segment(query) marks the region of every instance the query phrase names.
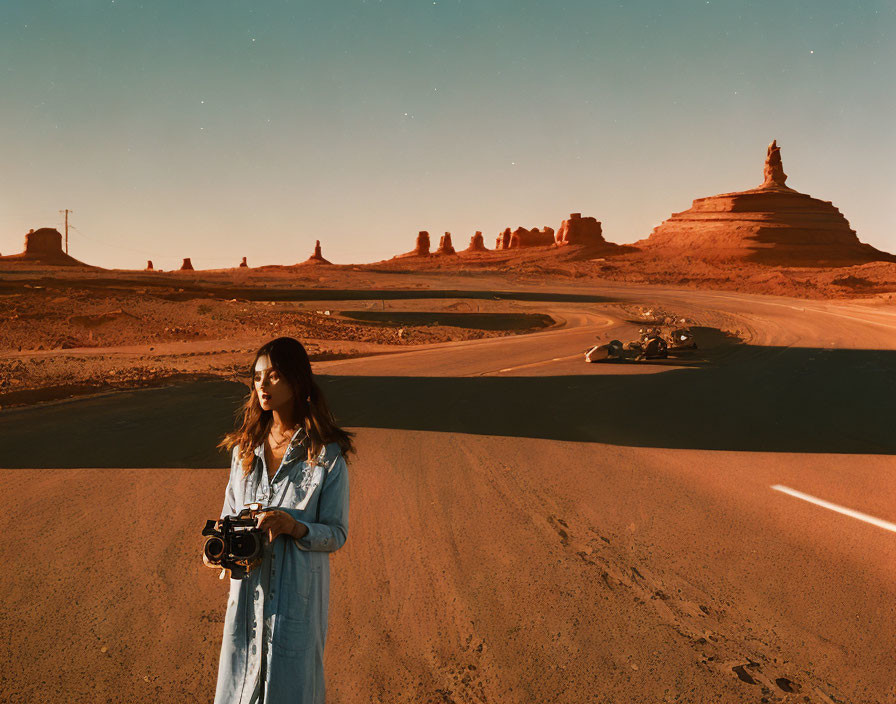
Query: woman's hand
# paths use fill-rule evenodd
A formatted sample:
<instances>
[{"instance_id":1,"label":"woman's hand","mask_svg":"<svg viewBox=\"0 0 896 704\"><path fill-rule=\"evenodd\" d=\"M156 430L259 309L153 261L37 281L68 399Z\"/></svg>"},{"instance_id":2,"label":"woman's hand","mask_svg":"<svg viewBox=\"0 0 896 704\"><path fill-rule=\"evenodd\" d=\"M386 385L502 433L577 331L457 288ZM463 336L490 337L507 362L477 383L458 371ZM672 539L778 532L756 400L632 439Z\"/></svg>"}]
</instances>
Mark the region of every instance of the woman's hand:
<instances>
[{"instance_id":1,"label":"woman's hand","mask_svg":"<svg viewBox=\"0 0 896 704\"><path fill-rule=\"evenodd\" d=\"M301 530L303 535L305 530L294 518L284 511L276 510L270 510L256 514L256 527L267 531L269 543L273 541L276 537L283 534L290 536L294 536Z\"/></svg>"}]
</instances>

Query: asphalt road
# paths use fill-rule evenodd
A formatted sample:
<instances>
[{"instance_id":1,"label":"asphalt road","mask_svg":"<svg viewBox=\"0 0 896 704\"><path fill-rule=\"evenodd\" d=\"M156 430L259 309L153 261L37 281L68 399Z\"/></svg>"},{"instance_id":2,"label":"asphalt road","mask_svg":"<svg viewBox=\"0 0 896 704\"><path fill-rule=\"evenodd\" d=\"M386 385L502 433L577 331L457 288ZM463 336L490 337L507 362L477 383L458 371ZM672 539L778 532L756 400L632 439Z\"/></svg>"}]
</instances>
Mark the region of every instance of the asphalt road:
<instances>
[{"instance_id":1,"label":"asphalt road","mask_svg":"<svg viewBox=\"0 0 896 704\"><path fill-rule=\"evenodd\" d=\"M893 676L896 558L896 315L883 309L722 293L603 287L586 290L609 301L643 303L698 320L707 347L688 357L657 364L583 364L581 353L597 339L627 336L637 327L615 308L598 303L532 301L529 309L558 315L567 326L531 335L446 344L392 355L318 363L315 368L341 421L357 431L359 454L353 462L350 541L334 556L327 671L332 702L757 702L761 701L896 702ZM244 389L236 384L208 383L120 394L0 413L1 459L3 474L4 531L9 538L0 549L10 583L0 622L9 639L0 646L0 690L12 701L60 701L47 688L60 687L86 701L211 700L226 589L198 564L197 526L219 511L227 471L211 448ZM738 331L742 345L722 332Z\"/></svg>"}]
</instances>

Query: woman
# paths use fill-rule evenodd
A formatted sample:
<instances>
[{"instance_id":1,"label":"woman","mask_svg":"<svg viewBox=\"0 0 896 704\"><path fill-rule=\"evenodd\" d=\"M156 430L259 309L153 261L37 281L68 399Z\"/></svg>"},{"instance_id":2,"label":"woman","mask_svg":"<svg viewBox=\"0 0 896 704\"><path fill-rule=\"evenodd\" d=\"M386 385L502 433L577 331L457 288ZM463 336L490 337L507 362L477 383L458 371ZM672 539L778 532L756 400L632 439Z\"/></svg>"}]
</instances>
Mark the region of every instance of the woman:
<instances>
[{"instance_id":1,"label":"woman","mask_svg":"<svg viewBox=\"0 0 896 704\"><path fill-rule=\"evenodd\" d=\"M344 456L354 451L351 435L337 426L312 375L309 359L300 341L282 336L259 348L252 366L253 389L245 403L241 428L227 435L218 446L232 450L230 475L221 516L237 515L246 503L259 502L263 507L256 519L266 538L262 562L243 579L231 579L214 704L323 704L325 697L323 662L329 591L329 553L339 549L346 541L348 517L348 475Z\"/></svg>"}]
</instances>

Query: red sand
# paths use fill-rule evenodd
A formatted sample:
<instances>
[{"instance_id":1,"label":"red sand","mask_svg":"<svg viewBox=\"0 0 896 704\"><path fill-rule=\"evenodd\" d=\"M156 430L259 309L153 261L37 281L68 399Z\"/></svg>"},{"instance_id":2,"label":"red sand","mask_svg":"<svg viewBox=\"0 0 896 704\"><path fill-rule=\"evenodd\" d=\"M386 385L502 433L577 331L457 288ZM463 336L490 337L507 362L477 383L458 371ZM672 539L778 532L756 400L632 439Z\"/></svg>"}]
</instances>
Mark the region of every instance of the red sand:
<instances>
[{"instance_id":1,"label":"red sand","mask_svg":"<svg viewBox=\"0 0 896 704\"><path fill-rule=\"evenodd\" d=\"M601 283L588 285L591 262L557 258L553 286L541 263L518 260L511 284L488 272L384 273L376 267L336 267L327 284L392 293L399 287L598 294L603 301L578 303L468 299L401 301L402 309L465 312L545 312L567 325L526 335L440 340L427 346L388 340L393 354L315 362L315 371L368 385L351 403L373 409L358 429L359 456L352 466L352 514L347 547L335 555L327 662L330 701L345 704L441 702L758 702L892 702L894 547L888 534L771 493L768 486L781 481L892 521L895 495L893 455L874 455L875 439L850 408L811 402L781 419L757 388L781 389L811 371L828 349L866 355L823 381L879 379L875 350L896 350L892 301L878 292L871 306ZM227 588L200 564L198 525L219 512L227 471L147 469L4 469L7 586L0 626L8 636L0 647L0 691L8 702L211 700ZM35 272L26 280L0 279L4 324L27 347L93 331L96 348L17 349L4 342L3 363L22 375L24 392L58 372L58 379L109 376L120 366L134 370L157 351L186 375L236 375L272 326L318 335L319 351L379 351L396 330L304 312L278 312L296 303L230 302L239 286L296 284L295 270L127 275ZM580 353L597 338L625 337L656 316L684 318L721 333L688 364L584 365ZM791 446L796 421L826 429L814 443L846 442L826 452ZM427 387L409 405L380 403L404 378ZM733 439L748 449L717 449L719 434L701 427L731 420L739 430ZM873 278L876 273L860 269L813 272L811 276ZM714 404L690 402L704 370L716 370L699 395ZM89 436L91 422L72 413L64 423ZM832 411L854 420L834 434L827 425ZM675 393L652 394L646 380L668 387L679 378ZM477 408L477 427L465 426L465 408ZM194 286L219 285L211 297ZM806 391L825 388L811 376Z\"/></svg>"}]
</instances>

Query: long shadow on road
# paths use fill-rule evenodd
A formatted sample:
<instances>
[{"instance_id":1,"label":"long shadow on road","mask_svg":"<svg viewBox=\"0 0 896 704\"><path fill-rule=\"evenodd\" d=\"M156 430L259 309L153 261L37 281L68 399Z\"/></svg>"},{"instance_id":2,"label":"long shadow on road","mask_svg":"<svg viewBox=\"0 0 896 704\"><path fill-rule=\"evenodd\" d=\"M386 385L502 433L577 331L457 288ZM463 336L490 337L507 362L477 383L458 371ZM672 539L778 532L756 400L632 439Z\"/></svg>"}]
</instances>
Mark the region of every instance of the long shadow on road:
<instances>
[{"instance_id":1,"label":"long shadow on road","mask_svg":"<svg viewBox=\"0 0 896 704\"><path fill-rule=\"evenodd\" d=\"M896 351L832 350L805 348L744 348L739 358L748 362L729 365L674 368L662 373L629 375L592 373L574 376L438 378L378 377L330 377L326 388L345 425L553 439L660 448L813 453L896 454Z\"/></svg>"},{"instance_id":2,"label":"long shadow on road","mask_svg":"<svg viewBox=\"0 0 896 704\"><path fill-rule=\"evenodd\" d=\"M872 350L828 350L813 348L744 348L737 364L680 368L653 374L605 374L601 365L584 366L582 375L543 377L407 377L322 376L318 377L341 423L348 426L540 438L646 447L813 453L896 454L896 435L893 431L896 408L896 352ZM247 390L241 383L220 381L157 389L136 390L48 405L0 412L0 467L226 467L229 459L214 449L219 438L234 425L234 414Z\"/></svg>"}]
</instances>

